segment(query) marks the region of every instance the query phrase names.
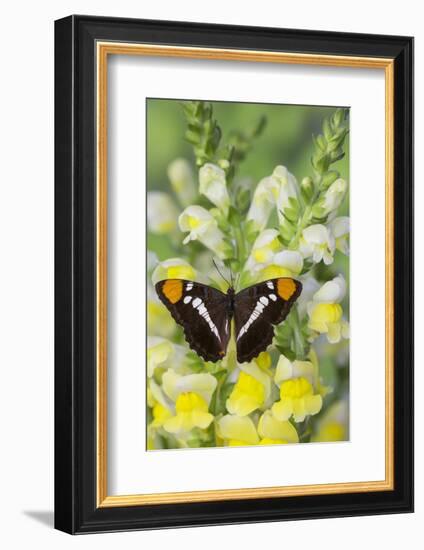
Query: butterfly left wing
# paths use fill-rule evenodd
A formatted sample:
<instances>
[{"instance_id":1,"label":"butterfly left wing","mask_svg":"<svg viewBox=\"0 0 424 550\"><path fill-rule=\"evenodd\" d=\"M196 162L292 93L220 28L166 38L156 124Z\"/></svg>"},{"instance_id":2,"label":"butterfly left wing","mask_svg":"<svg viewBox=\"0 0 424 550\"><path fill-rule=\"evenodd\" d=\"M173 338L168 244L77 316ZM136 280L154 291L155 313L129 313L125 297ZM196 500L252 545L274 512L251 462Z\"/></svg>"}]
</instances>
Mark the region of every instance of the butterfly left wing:
<instances>
[{"instance_id":1,"label":"butterfly left wing","mask_svg":"<svg viewBox=\"0 0 424 550\"><path fill-rule=\"evenodd\" d=\"M277 278L254 285L239 292L235 297L235 329L237 349L237 360L241 363L250 361L270 345L274 335L274 326L282 322L287 316L293 304L300 294L302 289L302 284L297 280L290 278Z\"/></svg>"},{"instance_id":2,"label":"butterfly left wing","mask_svg":"<svg viewBox=\"0 0 424 550\"><path fill-rule=\"evenodd\" d=\"M223 358L225 354L230 336L230 325L227 295L212 287L191 281L176 279L169 279L158 282L155 286L158 296L170 312L175 321L182 326L187 341L192 349L205 360L215 362Z\"/></svg>"}]
</instances>

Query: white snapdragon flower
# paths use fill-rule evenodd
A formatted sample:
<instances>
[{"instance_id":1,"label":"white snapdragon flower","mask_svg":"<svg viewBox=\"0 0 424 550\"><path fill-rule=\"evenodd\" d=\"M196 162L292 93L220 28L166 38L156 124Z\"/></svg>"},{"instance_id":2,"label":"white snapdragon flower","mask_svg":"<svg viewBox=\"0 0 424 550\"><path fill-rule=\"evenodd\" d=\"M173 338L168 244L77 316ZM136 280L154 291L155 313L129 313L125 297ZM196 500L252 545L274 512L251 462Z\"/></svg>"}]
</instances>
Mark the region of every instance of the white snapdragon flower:
<instances>
[{"instance_id":1,"label":"white snapdragon flower","mask_svg":"<svg viewBox=\"0 0 424 550\"><path fill-rule=\"evenodd\" d=\"M230 204L230 200L227 188L225 173L223 169L218 166L211 163L206 163L199 169L199 192L205 196L227 216Z\"/></svg>"},{"instance_id":2,"label":"white snapdragon flower","mask_svg":"<svg viewBox=\"0 0 424 550\"><path fill-rule=\"evenodd\" d=\"M193 203L197 195L196 187L192 169L190 164L185 158L177 158L169 164L167 172L171 185L181 204L185 207Z\"/></svg>"},{"instance_id":3,"label":"white snapdragon flower","mask_svg":"<svg viewBox=\"0 0 424 550\"><path fill-rule=\"evenodd\" d=\"M322 259L327 266L333 262L333 256L335 249L335 240L333 235L324 224L315 224L304 229L300 240L299 249L305 259L306 258L312 257L314 263L319 263Z\"/></svg>"},{"instance_id":4,"label":"white snapdragon flower","mask_svg":"<svg viewBox=\"0 0 424 550\"><path fill-rule=\"evenodd\" d=\"M211 250L219 257L223 259L227 258L231 256L231 247L224 239L224 235L218 227L216 220L204 207L193 205L186 208L180 215L178 220L181 231L189 233L183 241L184 245L193 240L199 240L205 246Z\"/></svg>"},{"instance_id":5,"label":"white snapdragon flower","mask_svg":"<svg viewBox=\"0 0 424 550\"><path fill-rule=\"evenodd\" d=\"M347 183L343 178L339 178L332 183L325 193L324 198L323 207L326 214L328 214L336 210L341 204L346 194L347 188Z\"/></svg>"},{"instance_id":6,"label":"white snapdragon flower","mask_svg":"<svg viewBox=\"0 0 424 550\"><path fill-rule=\"evenodd\" d=\"M350 222L349 217L342 216L334 219L329 225L329 227L335 239L335 245L338 250L344 254L349 254L349 250L348 237L350 229Z\"/></svg>"},{"instance_id":7,"label":"white snapdragon flower","mask_svg":"<svg viewBox=\"0 0 424 550\"><path fill-rule=\"evenodd\" d=\"M272 210L275 206L276 202L278 198L280 185L276 179L272 177L264 177L258 184L255 190L249 210L247 214L247 221L252 221L254 229L258 231L262 231L265 228Z\"/></svg>"},{"instance_id":8,"label":"white snapdragon flower","mask_svg":"<svg viewBox=\"0 0 424 550\"><path fill-rule=\"evenodd\" d=\"M178 210L173 200L167 193L158 191L152 191L147 193L147 217L148 227L151 232L159 234L168 234L174 232L177 226Z\"/></svg>"},{"instance_id":9,"label":"white snapdragon flower","mask_svg":"<svg viewBox=\"0 0 424 550\"><path fill-rule=\"evenodd\" d=\"M151 378L154 374L156 367L167 368L171 366L176 371L185 372L185 360L187 352L186 348L178 345L162 337L149 336L147 340L147 369L148 377Z\"/></svg>"},{"instance_id":10,"label":"white snapdragon flower","mask_svg":"<svg viewBox=\"0 0 424 550\"><path fill-rule=\"evenodd\" d=\"M288 171L286 167L279 165L274 170L272 176L279 184L279 190L277 202L277 209L280 223L284 223L284 217L282 213L286 208L290 207L289 199L292 198L297 199L297 186L296 177Z\"/></svg>"},{"instance_id":11,"label":"white snapdragon flower","mask_svg":"<svg viewBox=\"0 0 424 550\"><path fill-rule=\"evenodd\" d=\"M300 318L304 317L307 313L307 308L308 304L312 301L314 294L319 290L320 286L318 282L313 276L309 275L302 282L302 291L300 295L297 300L297 307Z\"/></svg>"},{"instance_id":12,"label":"white snapdragon flower","mask_svg":"<svg viewBox=\"0 0 424 550\"><path fill-rule=\"evenodd\" d=\"M271 263L276 253L281 250L282 246L278 238L278 231L273 229L264 229L256 239L254 243L249 257L246 264L246 268L252 272L260 270Z\"/></svg>"},{"instance_id":13,"label":"white snapdragon flower","mask_svg":"<svg viewBox=\"0 0 424 550\"><path fill-rule=\"evenodd\" d=\"M343 310L340 304L344 297L346 292L346 283L343 277L340 275L324 284L315 294L312 301L308 304L307 309L309 318L308 327L312 330L319 334L326 334L329 343L338 343L342 337L348 338L349 334L349 325L343 318Z\"/></svg>"},{"instance_id":14,"label":"white snapdragon flower","mask_svg":"<svg viewBox=\"0 0 424 550\"><path fill-rule=\"evenodd\" d=\"M273 255L271 263L263 269L260 275L260 279L263 280L271 279L281 277L294 277L299 276L303 268L303 258L299 251L284 250Z\"/></svg>"}]
</instances>

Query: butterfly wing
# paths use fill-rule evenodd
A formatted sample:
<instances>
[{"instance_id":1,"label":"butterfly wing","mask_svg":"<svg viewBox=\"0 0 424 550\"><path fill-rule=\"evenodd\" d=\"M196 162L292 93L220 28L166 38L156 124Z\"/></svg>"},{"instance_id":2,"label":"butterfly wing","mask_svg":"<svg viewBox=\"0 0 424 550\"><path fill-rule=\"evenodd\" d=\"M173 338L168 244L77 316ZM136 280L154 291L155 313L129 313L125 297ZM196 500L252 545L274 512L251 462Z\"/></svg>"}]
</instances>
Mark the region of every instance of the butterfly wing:
<instances>
[{"instance_id":1,"label":"butterfly wing","mask_svg":"<svg viewBox=\"0 0 424 550\"><path fill-rule=\"evenodd\" d=\"M235 327L237 350L237 358L240 363L250 361L270 345L274 335L274 326L282 322L287 316L293 304L302 291L302 284L297 280L290 278L278 278L263 282L245 289L236 294L235 301Z\"/></svg>"},{"instance_id":2,"label":"butterfly wing","mask_svg":"<svg viewBox=\"0 0 424 550\"><path fill-rule=\"evenodd\" d=\"M229 301L227 295L212 287L191 281L176 279L168 279L159 282L155 285L156 291L160 299L170 312L175 321L183 328L187 342L194 351L205 360L215 362L223 358L225 354L230 336Z\"/></svg>"}]
</instances>

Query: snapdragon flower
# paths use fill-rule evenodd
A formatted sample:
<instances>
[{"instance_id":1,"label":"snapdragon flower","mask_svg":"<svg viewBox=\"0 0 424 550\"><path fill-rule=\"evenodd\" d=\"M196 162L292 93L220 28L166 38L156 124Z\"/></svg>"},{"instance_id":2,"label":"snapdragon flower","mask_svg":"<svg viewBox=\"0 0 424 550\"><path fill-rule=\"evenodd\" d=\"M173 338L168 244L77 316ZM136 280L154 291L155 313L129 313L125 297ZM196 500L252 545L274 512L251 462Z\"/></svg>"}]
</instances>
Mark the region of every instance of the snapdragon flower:
<instances>
[{"instance_id":1,"label":"snapdragon flower","mask_svg":"<svg viewBox=\"0 0 424 550\"><path fill-rule=\"evenodd\" d=\"M326 283L314 294L312 302L308 304L307 309L309 318L308 327L317 333L326 335L329 343L338 343L342 337L348 338L349 334L349 327L347 322L342 318L343 310L340 304L345 295L346 289L346 284L343 277L340 275L331 280Z\"/></svg>"},{"instance_id":2,"label":"snapdragon flower","mask_svg":"<svg viewBox=\"0 0 424 550\"><path fill-rule=\"evenodd\" d=\"M347 398L346 397L333 403L323 414L317 423L316 431L312 438L312 441L319 442L325 442L346 441L349 437L349 410Z\"/></svg>"},{"instance_id":3,"label":"snapdragon flower","mask_svg":"<svg viewBox=\"0 0 424 550\"><path fill-rule=\"evenodd\" d=\"M262 179L258 184L254 192L250 207L246 218L248 222L251 221L254 230L258 231L262 231L266 226L270 215L277 202L279 191L279 184L277 180L271 176Z\"/></svg>"},{"instance_id":4,"label":"snapdragon flower","mask_svg":"<svg viewBox=\"0 0 424 550\"><path fill-rule=\"evenodd\" d=\"M326 215L331 213L338 209L342 202L346 194L347 188L347 183L343 178L339 178L332 183L325 193L323 202L322 206Z\"/></svg>"},{"instance_id":5,"label":"snapdragon flower","mask_svg":"<svg viewBox=\"0 0 424 550\"><path fill-rule=\"evenodd\" d=\"M193 203L197 195L196 187L192 169L190 164L185 158L177 158L169 164L167 172L171 185L182 206L188 206Z\"/></svg>"},{"instance_id":6,"label":"snapdragon flower","mask_svg":"<svg viewBox=\"0 0 424 550\"><path fill-rule=\"evenodd\" d=\"M153 421L149 424L151 428L158 428L162 426L166 420L172 417L174 411L171 403L165 396L160 386L151 377L148 381L147 401L152 410Z\"/></svg>"},{"instance_id":7,"label":"snapdragon flower","mask_svg":"<svg viewBox=\"0 0 424 550\"><path fill-rule=\"evenodd\" d=\"M275 168L271 177L275 178L279 185L279 189L277 201L277 207L280 224L284 223L284 210L291 207L290 203L290 199L294 199L297 200L297 190L298 188L296 179L293 174L290 173L285 166L280 165Z\"/></svg>"},{"instance_id":8,"label":"snapdragon flower","mask_svg":"<svg viewBox=\"0 0 424 550\"><path fill-rule=\"evenodd\" d=\"M255 272L259 271L271 263L276 253L282 249L282 246L278 238L278 231L274 229L266 229L260 233L253 244L251 252L245 266L248 271Z\"/></svg>"},{"instance_id":9,"label":"snapdragon flower","mask_svg":"<svg viewBox=\"0 0 424 550\"><path fill-rule=\"evenodd\" d=\"M304 377L311 384L315 393L319 394L323 397L332 391L332 387L323 385L319 373L318 359L315 351L311 348L307 360L296 360L290 361L285 355L281 354L278 360L274 378L275 383L280 387L287 380Z\"/></svg>"},{"instance_id":10,"label":"snapdragon flower","mask_svg":"<svg viewBox=\"0 0 424 550\"><path fill-rule=\"evenodd\" d=\"M203 429L207 428L214 419L213 415L208 412L209 405L217 384L215 377L208 373L179 375L174 370L170 369L163 374L162 381L163 389L165 393L175 404L175 414L164 422L163 428L170 433L177 434L185 434L191 431L195 427Z\"/></svg>"},{"instance_id":11,"label":"snapdragon flower","mask_svg":"<svg viewBox=\"0 0 424 550\"><path fill-rule=\"evenodd\" d=\"M264 280L282 277L295 277L299 276L303 268L303 258L299 251L286 250L274 254L270 264L261 271L260 276L260 280Z\"/></svg>"},{"instance_id":12,"label":"snapdragon flower","mask_svg":"<svg viewBox=\"0 0 424 550\"><path fill-rule=\"evenodd\" d=\"M177 398L175 406L176 414L165 419L163 426L167 432L175 434L185 434L195 428L205 429L210 425L214 418L208 411L208 406L205 400L202 396L195 392L182 392Z\"/></svg>"},{"instance_id":13,"label":"snapdragon flower","mask_svg":"<svg viewBox=\"0 0 424 550\"><path fill-rule=\"evenodd\" d=\"M153 377L156 367L167 368L172 365L172 368L176 371L184 371L188 368L185 361L187 353L187 349L164 338L157 336L149 336L147 339L147 369L148 377Z\"/></svg>"},{"instance_id":14,"label":"snapdragon flower","mask_svg":"<svg viewBox=\"0 0 424 550\"><path fill-rule=\"evenodd\" d=\"M241 417L229 414L222 417L218 422L218 429L219 435L228 446L270 445L293 443L299 443L298 435L294 426L289 421L279 421L274 418L270 411L265 411L259 420L257 428L251 418L247 416Z\"/></svg>"},{"instance_id":15,"label":"snapdragon flower","mask_svg":"<svg viewBox=\"0 0 424 550\"><path fill-rule=\"evenodd\" d=\"M321 410L322 404L322 399L321 395L315 393L312 385L306 377L302 376L284 381L280 387L280 401L277 401L272 407L272 413L277 420L284 421L288 420L292 415L295 422L303 422L307 415L315 415Z\"/></svg>"},{"instance_id":16,"label":"snapdragon flower","mask_svg":"<svg viewBox=\"0 0 424 550\"><path fill-rule=\"evenodd\" d=\"M336 249L346 255L349 254L349 249L348 238L350 227L350 222L349 217L344 216L335 218L329 225L329 228L334 236Z\"/></svg>"},{"instance_id":17,"label":"snapdragon flower","mask_svg":"<svg viewBox=\"0 0 424 550\"><path fill-rule=\"evenodd\" d=\"M225 444L229 446L240 446L255 445L259 444L259 437L255 425L249 416L245 416L241 417L236 415L227 414L220 418L217 425L219 437L224 440Z\"/></svg>"},{"instance_id":18,"label":"snapdragon flower","mask_svg":"<svg viewBox=\"0 0 424 550\"><path fill-rule=\"evenodd\" d=\"M180 393L194 392L200 395L206 402L209 407L212 396L216 388L217 382L215 377L208 373L192 374L187 374L183 375L179 374L172 369L168 369L163 375L162 380L163 389L166 395L175 402Z\"/></svg>"},{"instance_id":19,"label":"snapdragon flower","mask_svg":"<svg viewBox=\"0 0 424 550\"><path fill-rule=\"evenodd\" d=\"M178 220L181 231L189 233L184 240L183 245L193 240L199 240L205 246L214 252L219 258L224 259L230 257L232 253L231 245L225 241L223 232L219 229L215 218L204 208L200 206L194 205L186 208L180 215Z\"/></svg>"},{"instance_id":20,"label":"snapdragon flower","mask_svg":"<svg viewBox=\"0 0 424 550\"><path fill-rule=\"evenodd\" d=\"M239 416L245 416L264 405L269 397L271 390L271 379L255 362L239 365L240 371L237 381L226 403L226 408L231 414L235 414Z\"/></svg>"},{"instance_id":21,"label":"snapdragon flower","mask_svg":"<svg viewBox=\"0 0 424 550\"><path fill-rule=\"evenodd\" d=\"M227 188L225 173L223 169L216 165L211 163L206 163L199 169L199 187L200 193L207 197L208 199L222 211L225 216L227 216L230 204L230 199Z\"/></svg>"},{"instance_id":22,"label":"snapdragon flower","mask_svg":"<svg viewBox=\"0 0 424 550\"><path fill-rule=\"evenodd\" d=\"M314 263L318 263L322 260L327 265L332 264L335 247L335 240L333 235L324 224L316 224L306 227L303 231L299 246L299 250L304 258L312 258Z\"/></svg>"},{"instance_id":23,"label":"snapdragon flower","mask_svg":"<svg viewBox=\"0 0 424 550\"><path fill-rule=\"evenodd\" d=\"M160 234L169 234L175 231L179 212L173 200L167 193L159 191L152 191L147 193L147 221L149 230L153 233Z\"/></svg>"},{"instance_id":24,"label":"snapdragon flower","mask_svg":"<svg viewBox=\"0 0 424 550\"><path fill-rule=\"evenodd\" d=\"M158 264L154 270L151 278L153 284L165 279L177 279L196 280L197 276L196 270L186 261L180 258L170 258Z\"/></svg>"},{"instance_id":25,"label":"snapdragon flower","mask_svg":"<svg viewBox=\"0 0 424 550\"><path fill-rule=\"evenodd\" d=\"M259 444L262 445L273 445L280 444L299 443L299 438L296 429L289 421L281 421L276 419L273 415L271 411L268 410L263 413L259 420L258 427L258 433L261 438Z\"/></svg>"},{"instance_id":26,"label":"snapdragon flower","mask_svg":"<svg viewBox=\"0 0 424 550\"><path fill-rule=\"evenodd\" d=\"M151 284L148 284L147 299L147 332L149 336L160 336L166 338L172 338L176 328L175 322L169 314L169 312L162 302L159 299Z\"/></svg>"}]
</instances>

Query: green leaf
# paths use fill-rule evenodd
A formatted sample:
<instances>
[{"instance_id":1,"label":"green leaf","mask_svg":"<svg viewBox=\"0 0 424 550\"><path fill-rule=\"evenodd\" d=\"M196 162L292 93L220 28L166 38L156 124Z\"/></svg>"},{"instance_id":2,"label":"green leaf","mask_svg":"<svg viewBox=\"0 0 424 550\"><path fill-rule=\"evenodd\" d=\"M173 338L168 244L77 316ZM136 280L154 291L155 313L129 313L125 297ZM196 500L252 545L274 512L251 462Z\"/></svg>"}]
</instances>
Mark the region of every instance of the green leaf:
<instances>
[{"instance_id":1,"label":"green leaf","mask_svg":"<svg viewBox=\"0 0 424 550\"><path fill-rule=\"evenodd\" d=\"M298 219L298 209L289 208L285 208L283 212L286 219L288 219L290 222L295 223Z\"/></svg>"}]
</instances>

